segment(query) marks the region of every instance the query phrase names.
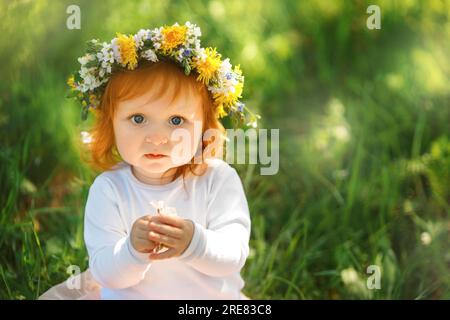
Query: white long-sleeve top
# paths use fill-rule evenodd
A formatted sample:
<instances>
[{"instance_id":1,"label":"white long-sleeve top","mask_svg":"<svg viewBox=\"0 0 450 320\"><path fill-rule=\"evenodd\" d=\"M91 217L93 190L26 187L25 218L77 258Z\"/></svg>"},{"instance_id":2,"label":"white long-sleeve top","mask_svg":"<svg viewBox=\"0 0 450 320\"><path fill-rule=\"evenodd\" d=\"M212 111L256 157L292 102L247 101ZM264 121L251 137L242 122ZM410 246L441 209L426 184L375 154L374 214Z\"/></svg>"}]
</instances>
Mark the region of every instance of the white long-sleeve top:
<instances>
[{"instance_id":1,"label":"white long-sleeve top","mask_svg":"<svg viewBox=\"0 0 450 320\"><path fill-rule=\"evenodd\" d=\"M244 282L239 272L244 265L249 253L249 241L251 224L248 206L242 183L235 169L221 159L208 159L208 170L201 176L191 175L184 179L185 188L181 177L165 185L148 185L137 180L128 164L123 163L113 170L104 172L97 177L90 188L85 211L85 223L84 236L89 256L89 266L94 279L102 286L101 293L102 299L240 299L245 297L241 294ZM132 247L129 236L133 224L140 216L156 214L155 209L149 202L163 200L166 205L175 208L179 217L193 220L195 226L193 237L189 246L181 256L168 259L151 261L148 253L140 253Z\"/></svg>"}]
</instances>

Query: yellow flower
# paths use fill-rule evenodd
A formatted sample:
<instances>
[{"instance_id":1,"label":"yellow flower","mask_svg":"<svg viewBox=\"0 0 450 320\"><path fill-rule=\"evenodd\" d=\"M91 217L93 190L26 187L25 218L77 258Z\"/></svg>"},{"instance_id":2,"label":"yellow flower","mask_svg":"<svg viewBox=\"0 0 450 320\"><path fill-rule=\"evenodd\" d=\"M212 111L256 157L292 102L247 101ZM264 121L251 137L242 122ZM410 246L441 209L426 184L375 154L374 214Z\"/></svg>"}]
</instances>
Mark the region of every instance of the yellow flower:
<instances>
[{"instance_id":1,"label":"yellow flower","mask_svg":"<svg viewBox=\"0 0 450 320\"><path fill-rule=\"evenodd\" d=\"M230 92L226 94L220 93L215 93L213 97L215 102L219 105L222 104L227 106L234 105L238 100L241 96L243 89L243 84L244 83L240 82L233 88L235 88L234 92Z\"/></svg>"},{"instance_id":2,"label":"yellow flower","mask_svg":"<svg viewBox=\"0 0 450 320\"><path fill-rule=\"evenodd\" d=\"M220 104L216 109L216 117L222 118L223 117L227 115L228 114L224 111L223 104Z\"/></svg>"},{"instance_id":3,"label":"yellow flower","mask_svg":"<svg viewBox=\"0 0 450 320\"><path fill-rule=\"evenodd\" d=\"M206 56L202 59L194 58L194 63L198 73L199 73L197 80L205 84L208 84L210 80L215 74L219 68L221 64L221 55L217 53L215 48L206 48L204 52Z\"/></svg>"},{"instance_id":4,"label":"yellow flower","mask_svg":"<svg viewBox=\"0 0 450 320\"><path fill-rule=\"evenodd\" d=\"M186 38L187 28L186 26L181 26L173 25L175 26L170 26L166 27L162 30L163 40L161 45L161 49L164 54L171 54L173 49L177 47L179 45L184 43Z\"/></svg>"},{"instance_id":5,"label":"yellow flower","mask_svg":"<svg viewBox=\"0 0 450 320\"><path fill-rule=\"evenodd\" d=\"M74 77L73 75L69 77L67 81L67 83L70 87L73 91L74 90L76 89Z\"/></svg>"},{"instance_id":6,"label":"yellow flower","mask_svg":"<svg viewBox=\"0 0 450 320\"><path fill-rule=\"evenodd\" d=\"M90 108L87 110L96 116L98 116L100 113L98 109L99 108Z\"/></svg>"},{"instance_id":7,"label":"yellow flower","mask_svg":"<svg viewBox=\"0 0 450 320\"><path fill-rule=\"evenodd\" d=\"M117 42L120 49L121 61L122 66L126 67L130 70L134 70L137 65L137 59L136 46L134 38L131 35L127 37L128 36L118 33L117 34Z\"/></svg>"},{"instance_id":8,"label":"yellow flower","mask_svg":"<svg viewBox=\"0 0 450 320\"><path fill-rule=\"evenodd\" d=\"M234 72L239 75L242 76L242 72L240 68L240 65L236 65L234 68Z\"/></svg>"}]
</instances>

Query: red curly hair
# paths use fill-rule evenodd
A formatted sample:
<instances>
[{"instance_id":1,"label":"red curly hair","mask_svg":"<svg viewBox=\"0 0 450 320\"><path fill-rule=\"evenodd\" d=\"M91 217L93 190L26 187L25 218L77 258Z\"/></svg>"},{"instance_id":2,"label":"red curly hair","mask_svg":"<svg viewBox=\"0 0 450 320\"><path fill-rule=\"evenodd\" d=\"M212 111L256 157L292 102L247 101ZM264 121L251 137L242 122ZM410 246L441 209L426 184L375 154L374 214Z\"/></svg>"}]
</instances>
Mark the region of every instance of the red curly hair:
<instances>
[{"instance_id":1,"label":"red curly hair","mask_svg":"<svg viewBox=\"0 0 450 320\"><path fill-rule=\"evenodd\" d=\"M173 181L180 176L185 177L189 172L197 175L196 171L203 169L201 176L206 168L203 160L221 155L223 151L223 138L225 134L225 129L217 117L212 98L205 85L196 80L196 74L192 73L188 76L172 61L160 61L156 63L143 62L134 70L121 70L112 75L101 98L100 106L94 110L95 122L91 131L92 141L89 145L90 155L89 163L95 170L109 170L122 161L116 147L114 133L113 122L118 102L141 96L147 92L153 87L162 88L154 95L155 100L168 92L164 90L173 85L174 99L177 95L185 93L189 89L199 94L202 98L203 120L202 137L207 129L217 129L221 134L212 136L210 140L202 141L201 163L194 163L194 157L188 163L177 168Z\"/></svg>"}]
</instances>

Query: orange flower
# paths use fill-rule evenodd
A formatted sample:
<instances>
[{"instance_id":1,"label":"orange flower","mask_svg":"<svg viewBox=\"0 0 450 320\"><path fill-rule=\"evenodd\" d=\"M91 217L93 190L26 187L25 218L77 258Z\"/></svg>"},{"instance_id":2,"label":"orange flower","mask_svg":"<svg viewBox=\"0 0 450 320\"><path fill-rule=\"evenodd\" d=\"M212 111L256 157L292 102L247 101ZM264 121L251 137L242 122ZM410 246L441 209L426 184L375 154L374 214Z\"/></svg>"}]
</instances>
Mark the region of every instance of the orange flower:
<instances>
[{"instance_id":1,"label":"orange flower","mask_svg":"<svg viewBox=\"0 0 450 320\"><path fill-rule=\"evenodd\" d=\"M161 50L162 50L164 54L171 54L173 49L177 47L179 45L184 43L186 38L187 28L186 26L182 26L174 25L175 26L166 27L162 30L163 40L161 46Z\"/></svg>"},{"instance_id":2,"label":"orange flower","mask_svg":"<svg viewBox=\"0 0 450 320\"><path fill-rule=\"evenodd\" d=\"M122 65L127 67L130 70L134 70L137 65L137 61L136 44L134 39L131 35L127 37L128 36L118 33L117 34L117 42L120 49L121 61Z\"/></svg>"},{"instance_id":3,"label":"orange flower","mask_svg":"<svg viewBox=\"0 0 450 320\"><path fill-rule=\"evenodd\" d=\"M206 48L204 51L204 58L194 58L194 63L197 70L198 74L197 80L205 84L208 84L210 80L216 73L220 66L221 62L221 55L217 53L215 48Z\"/></svg>"}]
</instances>

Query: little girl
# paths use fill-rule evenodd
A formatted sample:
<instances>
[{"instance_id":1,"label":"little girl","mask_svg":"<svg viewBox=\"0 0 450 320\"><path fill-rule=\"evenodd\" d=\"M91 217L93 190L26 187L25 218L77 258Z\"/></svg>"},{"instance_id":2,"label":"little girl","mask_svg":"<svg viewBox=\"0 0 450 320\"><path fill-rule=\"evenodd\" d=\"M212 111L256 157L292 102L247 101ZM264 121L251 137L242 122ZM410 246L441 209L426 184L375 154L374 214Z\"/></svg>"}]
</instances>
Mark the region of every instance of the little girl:
<instances>
[{"instance_id":1,"label":"little girl","mask_svg":"<svg viewBox=\"0 0 450 320\"><path fill-rule=\"evenodd\" d=\"M228 115L242 120L245 107L239 100L243 86L243 78L239 67L232 68L228 58L223 61L215 49L200 47L200 29L189 22L181 26L177 24L150 30L141 30L135 35L126 36L119 34L109 43L90 42L86 55L80 58L81 70L69 83L74 94L81 101L84 119L90 109L94 112L95 120L90 147L92 163L104 171L95 180L90 188L85 211L84 237L89 257L89 269L80 276L82 286L79 290L67 289L64 283L50 289L40 299L247 299L241 292L245 283L239 273L249 255L250 219L248 205L241 181L236 171L221 159L224 129L218 118Z\"/></svg>"}]
</instances>

